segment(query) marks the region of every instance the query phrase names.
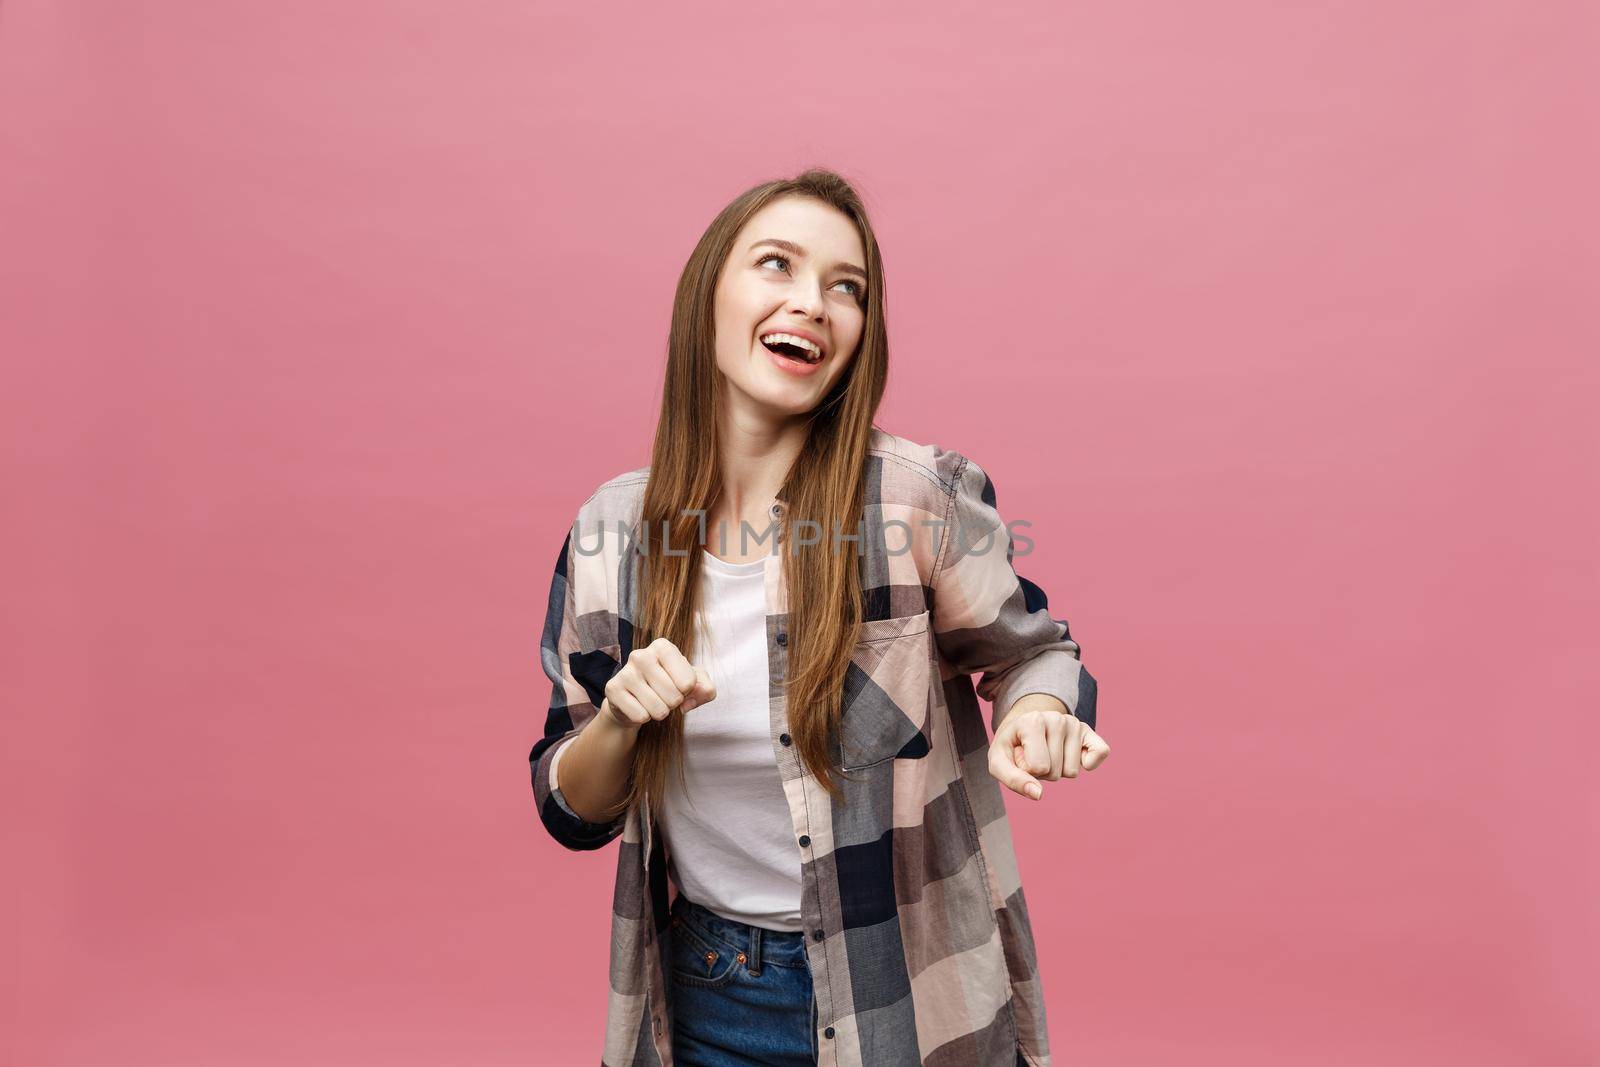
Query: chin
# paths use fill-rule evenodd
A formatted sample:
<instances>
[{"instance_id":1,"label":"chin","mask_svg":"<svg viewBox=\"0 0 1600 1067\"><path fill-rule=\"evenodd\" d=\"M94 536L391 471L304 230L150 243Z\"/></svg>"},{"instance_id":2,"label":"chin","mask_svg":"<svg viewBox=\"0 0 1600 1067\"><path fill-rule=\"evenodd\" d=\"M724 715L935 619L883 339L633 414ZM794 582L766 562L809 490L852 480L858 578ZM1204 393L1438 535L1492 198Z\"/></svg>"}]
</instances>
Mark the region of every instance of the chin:
<instances>
[{"instance_id":1,"label":"chin","mask_svg":"<svg viewBox=\"0 0 1600 1067\"><path fill-rule=\"evenodd\" d=\"M719 366L727 386L733 388L764 408L785 416L801 416L807 414L820 404L823 393L818 393L810 382L804 384L770 380L759 368L743 377L731 374Z\"/></svg>"},{"instance_id":2,"label":"chin","mask_svg":"<svg viewBox=\"0 0 1600 1067\"><path fill-rule=\"evenodd\" d=\"M810 397L777 396L775 397L761 397L757 398L763 405L776 413L786 417L797 418L807 415L816 408L817 402Z\"/></svg>"}]
</instances>

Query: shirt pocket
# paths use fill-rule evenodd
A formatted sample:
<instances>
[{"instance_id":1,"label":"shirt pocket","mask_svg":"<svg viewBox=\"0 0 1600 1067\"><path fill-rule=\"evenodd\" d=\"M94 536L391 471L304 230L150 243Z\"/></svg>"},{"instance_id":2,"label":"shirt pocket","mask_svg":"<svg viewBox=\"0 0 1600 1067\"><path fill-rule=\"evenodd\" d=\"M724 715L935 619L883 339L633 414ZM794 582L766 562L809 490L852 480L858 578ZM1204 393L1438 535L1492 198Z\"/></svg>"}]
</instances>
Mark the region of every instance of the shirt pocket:
<instances>
[{"instance_id":1,"label":"shirt pocket","mask_svg":"<svg viewBox=\"0 0 1600 1067\"><path fill-rule=\"evenodd\" d=\"M896 758L920 758L929 752L926 734L932 674L932 652L929 611L914 615L862 622L845 680L840 735L841 770L860 770Z\"/></svg>"}]
</instances>

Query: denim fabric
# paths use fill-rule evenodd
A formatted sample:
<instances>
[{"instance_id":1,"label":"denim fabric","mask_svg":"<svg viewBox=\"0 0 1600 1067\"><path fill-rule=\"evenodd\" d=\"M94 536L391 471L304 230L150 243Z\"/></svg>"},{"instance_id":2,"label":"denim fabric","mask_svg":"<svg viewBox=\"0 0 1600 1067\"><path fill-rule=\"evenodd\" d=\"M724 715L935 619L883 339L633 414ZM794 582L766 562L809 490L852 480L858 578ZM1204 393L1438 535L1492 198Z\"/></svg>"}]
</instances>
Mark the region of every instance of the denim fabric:
<instances>
[{"instance_id":1,"label":"denim fabric","mask_svg":"<svg viewBox=\"0 0 1600 1067\"><path fill-rule=\"evenodd\" d=\"M816 1008L804 933L777 931L725 919L679 894L672 906L672 944L668 979L672 1004L672 1050L677 1067L747 1067L751 1065L810 1065L816 1063Z\"/></svg>"}]
</instances>

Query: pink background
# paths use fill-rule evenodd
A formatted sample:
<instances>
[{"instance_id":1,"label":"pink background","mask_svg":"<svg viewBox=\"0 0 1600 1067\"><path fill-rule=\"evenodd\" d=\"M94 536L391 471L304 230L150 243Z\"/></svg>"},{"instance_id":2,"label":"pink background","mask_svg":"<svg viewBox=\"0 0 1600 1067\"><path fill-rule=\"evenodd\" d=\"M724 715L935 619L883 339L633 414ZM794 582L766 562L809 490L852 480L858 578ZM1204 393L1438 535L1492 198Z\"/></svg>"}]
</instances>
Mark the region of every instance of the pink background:
<instances>
[{"instance_id":1,"label":"pink background","mask_svg":"<svg viewBox=\"0 0 1600 1067\"><path fill-rule=\"evenodd\" d=\"M1004 516L1030 520L1037 550L1018 565L1068 618L1101 685L1106 766L1010 805L1062 1064L1590 1064L1599 1060L1595 750L1599 333L1596 326L1596 8L1584 3L1040 3L978 15L967 5L666 5L166 2L137 5L7 0L0 15L0 347L3 353L6 956L0 1050L15 1064L575 1064L599 1060L614 853L565 853L537 824L525 764L549 695L536 655L548 580L566 523L599 480L648 462L672 287L695 238L719 207L749 184L818 162L858 179L876 218L891 284L894 374L882 422L899 434L967 451L994 473Z\"/></svg>"}]
</instances>

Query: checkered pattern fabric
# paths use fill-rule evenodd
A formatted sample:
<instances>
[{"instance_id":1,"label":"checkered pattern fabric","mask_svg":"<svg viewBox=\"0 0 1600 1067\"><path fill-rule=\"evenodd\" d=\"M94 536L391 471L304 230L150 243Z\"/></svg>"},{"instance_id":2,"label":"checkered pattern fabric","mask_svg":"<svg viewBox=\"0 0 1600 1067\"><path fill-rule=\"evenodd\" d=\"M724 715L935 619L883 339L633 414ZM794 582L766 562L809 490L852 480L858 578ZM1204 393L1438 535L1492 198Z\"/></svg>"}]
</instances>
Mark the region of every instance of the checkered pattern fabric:
<instances>
[{"instance_id":1,"label":"checkered pattern fabric","mask_svg":"<svg viewBox=\"0 0 1600 1067\"><path fill-rule=\"evenodd\" d=\"M844 682L844 713L833 753L845 776L842 802L834 802L807 772L789 738L785 699L787 600L780 553L808 535L798 526L785 530L766 559L770 738L792 817L802 870L802 903L817 1002L819 1064L846 1067L1046 1067L1051 1061L1035 946L1000 786L987 771L988 732L978 700L991 701L990 730L1021 695L1050 693L1093 727L1097 688L1063 619L1051 617L1044 592L1013 569L1014 542L998 511L993 483L982 468L958 452L910 441L875 428L868 458L868 489L859 558L867 612ZM670 891L662 840L647 808L634 808L607 825L587 822L574 813L550 777L550 757L597 713L606 683L631 652L640 567L631 546L649 468L606 481L582 506L556 560L540 654L553 689L544 732L529 755L535 801L543 827L567 849L595 850L620 837L610 941L610 988L602 1067L671 1065L671 1013L664 968L670 949Z\"/></svg>"}]
</instances>

